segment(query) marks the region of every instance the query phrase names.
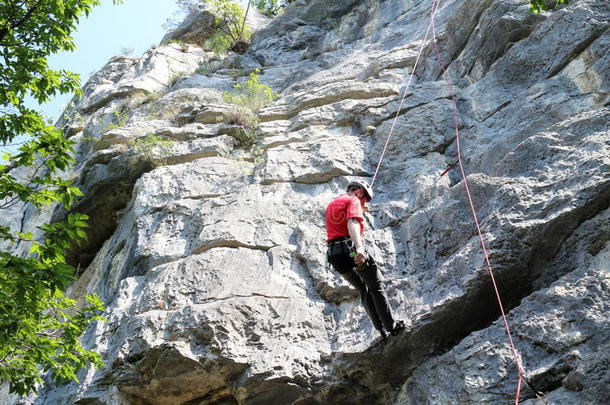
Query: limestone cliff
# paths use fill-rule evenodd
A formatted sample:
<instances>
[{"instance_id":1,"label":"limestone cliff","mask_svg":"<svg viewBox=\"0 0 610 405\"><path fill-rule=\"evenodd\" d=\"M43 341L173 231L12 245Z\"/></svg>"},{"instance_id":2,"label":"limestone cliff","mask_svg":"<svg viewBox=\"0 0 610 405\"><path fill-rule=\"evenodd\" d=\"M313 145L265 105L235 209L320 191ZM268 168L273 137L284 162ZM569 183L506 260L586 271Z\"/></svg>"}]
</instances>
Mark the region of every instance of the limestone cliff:
<instances>
[{"instance_id":1,"label":"limestone cliff","mask_svg":"<svg viewBox=\"0 0 610 405\"><path fill-rule=\"evenodd\" d=\"M201 27L206 14L192 16L160 45L139 58L115 57L87 82L84 95L59 121L78 146L78 164L69 174L86 194L74 209L92 217L88 243L69 255L81 274L71 294L98 293L107 304L109 322L94 325L83 339L103 354L106 368L81 372L79 385L49 386L22 403L99 405L256 404L513 404L517 374L458 170L439 175L457 157L451 97L429 39L422 43L430 18L431 0L298 0L271 22L260 19L247 54L218 57L196 45L210 33ZM456 93L463 159L516 346L530 384L546 396L539 400L527 385L520 396L523 404L606 404L610 402L610 1L576 0L547 14L530 15L523 0L441 0L436 17L436 38ZM380 260L392 308L409 325L404 333L380 343L352 289L325 265L323 208L354 176L370 180L421 45L424 50L375 186L376 195L367 218L367 243L373 256ZM282 96L261 111L256 147L249 150L236 146L237 126L226 123L227 106L221 96L258 67L262 80ZM66 212L21 207L9 221L27 231L44 220L62 218ZM162 139L173 142L142 149L134 139Z\"/></svg>"}]
</instances>

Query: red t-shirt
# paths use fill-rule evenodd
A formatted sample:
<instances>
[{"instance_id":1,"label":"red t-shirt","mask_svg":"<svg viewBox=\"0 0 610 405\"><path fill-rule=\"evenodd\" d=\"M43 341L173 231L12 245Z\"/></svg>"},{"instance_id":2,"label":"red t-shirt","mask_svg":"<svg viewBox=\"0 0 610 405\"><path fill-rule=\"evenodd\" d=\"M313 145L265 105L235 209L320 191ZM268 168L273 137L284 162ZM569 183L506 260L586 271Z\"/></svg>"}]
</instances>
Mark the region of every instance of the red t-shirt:
<instances>
[{"instance_id":1,"label":"red t-shirt","mask_svg":"<svg viewBox=\"0 0 610 405\"><path fill-rule=\"evenodd\" d=\"M333 200L326 208L326 222L327 240L332 240L340 237L349 236L347 224L347 219L354 218L359 220L361 233L364 231L363 219L363 210L359 200L357 197L348 195L340 195Z\"/></svg>"}]
</instances>

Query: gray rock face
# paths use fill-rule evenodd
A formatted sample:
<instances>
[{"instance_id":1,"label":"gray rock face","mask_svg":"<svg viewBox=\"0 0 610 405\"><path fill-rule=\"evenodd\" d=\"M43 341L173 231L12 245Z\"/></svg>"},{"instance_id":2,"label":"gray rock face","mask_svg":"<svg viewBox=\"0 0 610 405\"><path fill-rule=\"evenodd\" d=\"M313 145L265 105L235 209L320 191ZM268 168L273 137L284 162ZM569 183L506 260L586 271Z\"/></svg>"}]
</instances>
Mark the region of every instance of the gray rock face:
<instances>
[{"instance_id":1,"label":"gray rock face","mask_svg":"<svg viewBox=\"0 0 610 405\"><path fill-rule=\"evenodd\" d=\"M173 41L179 41L196 45L202 45L215 33L215 26L214 21L215 17L204 5L199 8L194 8L179 25L165 35L161 41L162 46Z\"/></svg>"},{"instance_id":2,"label":"gray rock face","mask_svg":"<svg viewBox=\"0 0 610 405\"><path fill-rule=\"evenodd\" d=\"M512 331L524 366L529 372L525 375L537 391L545 393L546 400L551 403L571 403L602 404L608 400L608 386L610 375L607 365L608 357L608 329L608 302L605 296L610 287L610 274L606 263L587 270L575 270L546 289L534 293L512 312L509 321L514 327ZM489 328L473 333L444 355L427 361L417 368L403 386L394 404L497 403L514 395L516 370L510 349L504 341L502 322L495 322ZM522 398L526 404L543 403L529 386L525 386ZM483 382L494 390L480 389Z\"/></svg>"},{"instance_id":3,"label":"gray rock face","mask_svg":"<svg viewBox=\"0 0 610 405\"><path fill-rule=\"evenodd\" d=\"M85 195L75 209L92 217L88 244L70 253L83 272L70 291L75 296L97 292L107 304L109 322L93 325L83 339L105 357L105 368L81 372L79 384L48 386L20 403L122 405L149 404L514 404L517 372L474 224L460 168L439 176L457 157L451 88L444 79L430 35L423 41L429 22L431 2L298 0L254 35L248 55L230 55L225 69L195 73L200 63L212 61L213 54L193 45L166 44L137 59L114 58L86 84L84 97L59 122L78 143L78 164L65 176L76 179ZM604 0L576 0L549 13L530 15L523 0L441 0L434 24L437 43L456 97L462 163L526 380L520 399L525 404L604 404L610 401L609 341L610 337L610 3ZM391 307L408 324L404 333L380 343L353 289L325 264L324 206L354 178L371 180L391 127L395 130L374 186L376 197L366 218L368 251L380 262ZM258 112L260 122L254 147L244 150L236 146L237 126L224 122L230 109L221 96L260 65L261 79L281 96ZM12 226L32 230L39 221L67 214L19 206L6 221ZM198 38L205 26L191 15L172 39ZM408 77L414 71L414 81L399 110ZM0 402L14 404L20 401L0 390Z\"/></svg>"}]
</instances>

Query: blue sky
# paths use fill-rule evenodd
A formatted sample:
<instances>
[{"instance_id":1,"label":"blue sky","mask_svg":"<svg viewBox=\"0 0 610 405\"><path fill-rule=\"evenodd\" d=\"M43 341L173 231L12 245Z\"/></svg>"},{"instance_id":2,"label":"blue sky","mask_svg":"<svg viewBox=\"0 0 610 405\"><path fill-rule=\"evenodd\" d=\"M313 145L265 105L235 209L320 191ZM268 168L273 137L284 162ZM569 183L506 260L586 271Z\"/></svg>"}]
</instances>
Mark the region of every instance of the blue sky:
<instances>
[{"instance_id":1,"label":"blue sky","mask_svg":"<svg viewBox=\"0 0 610 405\"><path fill-rule=\"evenodd\" d=\"M91 74L102 68L112 56L121 54L123 49L134 49L130 56L139 57L152 46L158 44L166 33L165 24L169 18L177 17L178 7L175 0L123 0L123 4L116 5L110 0L102 0L102 4L94 8L87 18L83 17L73 35L76 46L75 52L65 52L49 56L50 67L54 69L67 69L80 75L82 86L86 83ZM71 98L70 94L57 97L48 103L39 106L33 100L28 104L55 122ZM2 160L2 152L15 153L17 146L4 146L0 145L0 160ZM12 141L18 144L22 139L17 138ZM247 0L238 0L243 5L247 4Z\"/></svg>"},{"instance_id":2,"label":"blue sky","mask_svg":"<svg viewBox=\"0 0 610 405\"><path fill-rule=\"evenodd\" d=\"M124 0L123 4L114 5L111 0L103 0L101 5L93 9L88 18L82 18L74 37L77 48L74 52L69 52L53 55L48 59L52 68L61 69L67 69L80 74L82 85L86 82L91 74L100 69L112 56L120 54L123 48L134 49L132 56L139 57L150 47L159 43L165 33L164 24L177 10L176 0ZM58 97L51 102L42 106L42 110L54 120L58 118L71 96Z\"/></svg>"},{"instance_id":3,"label":"blue sky","mask_svg":"<svg viewBox=\"0 0 610 405\"><path fill-rule=\"evenodd\" d=\"M73 36L76 46L76 50L72 52L64 52L49 56L49 66L54 69L66 69L79 74L83 86L91 74L97 71L106 64L112 56L120 54L123 49L133 49L132 56L139 57L150 47L159 43L166 32L164 26L168 19L177 14L178 8L175 0L124 0L122 4L116 5L110 0L102 0L102 4L94 8L88 17L83 16ZM55 122L72 96L63 94L40 106L33 100L28 100L28 105L40 111L48 118ZM14 153L24 138L16 137L11 146L0 146L0 162L4 152Z\"/></svg>"},{"instance_id":4,"label":"blue sky","mask_svg":"<svg viewBox=\"0 0 610 405\"><path fill-rule=\"evenodd\" d=\"M177 16L178 8L175 0L123 0L123 4L114 5L111 0L102 0L102 4L94 9L88 17L81 20L77 32L73 35L77 49L73 52L69 52L53 55L48 59L52 68L61 69L67 69L80 74L83 86L91 74L97 71L106 64L112 56L120 54L122 49L133 49L131 56L138 57L153 45L157 45L166 33L164 26L168 19ZM43 112L55 121L71 98L67 96L59 97L42 107ZM247 4L247 0L237 0L243 5Z\"/></svg>"}]
</instances>

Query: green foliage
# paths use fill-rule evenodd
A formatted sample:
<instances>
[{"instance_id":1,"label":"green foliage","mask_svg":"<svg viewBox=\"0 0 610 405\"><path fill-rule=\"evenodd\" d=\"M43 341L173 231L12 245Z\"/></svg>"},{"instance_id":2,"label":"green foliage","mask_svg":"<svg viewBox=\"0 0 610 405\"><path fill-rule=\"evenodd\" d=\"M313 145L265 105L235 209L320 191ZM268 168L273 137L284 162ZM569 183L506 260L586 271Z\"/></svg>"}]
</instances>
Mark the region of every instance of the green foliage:
<instances>
[{"instance_id":1,"label":"green foliage","mask_svg":"<svg viewBox=\"0 0 610 405\"><path fill-rule=\"evenodd\" d=\"M99 355L83 348L79 338L92 321L102 320L103 305L97 296L86 296L87 305L80 308L77 302L64 296L63 292L74 277L74 269L65 263L64 252L71 247L74 240L78 243L86 238L87 215L71 214L65 222L43 225L38 228L45 234L41 241L31 239L34 235L27 233L14 233L5 226L0 231L0 236L4 241L30 243L30 257L18 257L5 252L0 253L0 379L9 383L11 392L23 395L33 391L36 384L42 382L41 370L49 373L57 383L76 379L76 372L91 362L97 366L102 365ZM81 192L75 192L62 195L62 202L69 206Z\"/></svg>"},{"instance_id":2,"label":"green foliage","mask_svg":"<svg viewBox=\"0 0 610 405\"><path fill-rule=\"evenodd\" d=\"M164 164L165 162L165 157L169 156L171 147L174 143L174 141L165 137L150 134L130 141L129 146L133 148L136 154L138 154L141 158L151 162L157 165Z\"/></svg>"},{"instance_id":3,"label":"green foliage","mask_svg":"<svg viewBox=\"0 0 610 405\"><path fill-rule=\"evenodd\" d=\"M205 41L204 47L213 51L218 56L230 50L234 42L231 37L227 35L223 32L215 32L210 38Z\"/></svg>"},{"instance_id":4,"label":"green foliage","mask_svg":"<svg viewBox=\"0 0 610 405\"><path fill-rule=\"evenodd\" d=\"M246 82L240 83L233 86L235 90L230 92L223 92L223 99L226 103L231 104L235 107L225 113L225 119L229 122L236 124L240 126L234 136L237 141L238 146L245 148L251 147L254 143L256 139L256 130L259 126L259 119L255 112L270 103L280 95L273 91L269 86L259 83L258 79L260 70L256 69L255 71L250 73L249 78Z\"/></svg>"},{"instance_id":5,"label":"green foliage","mask_svg":"<svg viewBox=\"0 0 610 405\"><path fill-rule=\"evenodd\" d=\"M114 111L113 121L104 126L102 130L103 133L125 126L126 123L129 116L130 111L126 109L121 109L123 110L118 110Z\"/></svg>"},{"instance_id":6,"label":"green foliage","mask_svg":"<svg viewBox=\"0 0 610 405\"><path fill-rule=\"evenodd\" d=\"M253 0L252 2L259 12L269 17L274 17L279 13L282 8L280 4L280 0Z\"/></svg>"},{"instance_id":7,"label":"green foliage","mask_svg":"<svg viewBox=\"0 0 610 405\"><path fill-rule=\"evenodd\" d=\"M244 149L248 149L252 147L256 141L256 131L259 126L259 120L257 115L253 111L246 107L240 106L234 106L217 119L218 122L226 122L238 125L239 127L234 132L230 134L236 141L236 146L240 147Z\"/></svg>"},{"instance_id":8,"label":"green foliage","mask_svg":"<svg viewBox=\"0 0 610 405\"><path fill-rule=\"evenodd\" d=\"M239 125L248 131L256 130L259 126L259 120L257 115L250 109L246 107L240 106L234 106L228 111L224 115L225 120L232 123Z\"/></svg>"},{"instance_id":9,"label":"green foliage","mask_svg":"<svg viewBox=\"0 0 610 405\"><path fill-rule=\"evenodd\" d=\"M279 94L273 91L269 86L262 84L258 81L260 70L256 69L255 71L250 73L249 78L246 82L237 84L233 86L236 91L228 92L223 92L223 99L226 103L248 108L252 111L255 112L267 105L277 98Z\"/></svg>"},{"instance_id":10,"label":"green foliage","mask_svg":"<svg viewBox=\"0 0 610 405\"><path fill-rule=\"evenodd\" d=\"M241 126L237 128L236 132L232 134L236 141L236 146L240 147L244 149L249 149L255 144L257 136L256 134L256 130L259 126L252 128ZM229 121L238 124L240 122L236 122L229 119ZM258 119L257 124L258 126Z\"/></svg>"},{"instance_id":11,"label":"green foliage","mask_svg":"<svg viewBox=\"0 0 610 405\"><path fill-rule=\"evenodd\" d=\"M240 156L235 158L235 163L238 169L244 173L244 175L249 175L253 174L256 167L264 163L266 158L266 150L253 143L246 148L245 148L250 156Z\"/></svg>"},{"instance_id":12,"label":"green foliage","mask_svg":"<svg viewBox=\"0 0 610 405\"><path fill-rule=\"evenodd\" d=\"M217 31L206 43L206 47L210 48L218 54L230 49L239 52L246 52L251 34L250 29L245 25L246 12L236 1L228 0L202 0L208 7L211 13L215 15L214 26Z\"/></svg>"},{"instance_id":13,"label":"green foliage","mask_svg":"<svg viewBox=\"0 0 610 405\"><path fill-rule=\"evenodd\" d=\"M258 11L265 15L269 17L274 17L280 13L286 5L294 2L294 0L252 0L253 5L256 7Z\"/></svg>"},{"instance_id":14,"label":"green foliage","mask_svg":"<svg viewBox=\"0 0 610 405\"><path fill-rule=\"evenodd\" d=\"M65 1L57 0L39 1L5 0L0 3L0 58L3 62L0 67L0 141L9 141L19 134L35 134L40 131L51 130L42 125L44 121L39 113L25 106L25 96L29 95L41 104L56 95L74 92L80 93L78 75L65 70L49 70L47 58L50 54L62 51L73 51L75 47L71 34L81 17L88 14L94 6L99 4L101 0L73 0L67 5Z\"/></svg>"},{"instance_id":15,"label":"green foliage","mask_svg":"<svg viewBox=\"0 0 610 405\"><path fill-rule=\"evenodd\" d=\"M251 32L245 23L246 16L249 9L245 10L238 1L232 0L176 0L178 12L163 25L168 30L174 29L178 26L184 15L197 10L202 3L206 5L208 10L216 16L210 28L217 32L202 45L206 48L213 50L219 55L229 50L231 50L242 53L248 49Z\"/></svg>"},{"instance_id":16,"label":"green foliage","mask_svg":"<svg viewBox=\"0 0 610 405\"><path fill-rule=\"evenodd\" d=\"M253 145L250 150L253 156L253 162L255 165L259 165L263 163L264 163L265 160L266 150L255 145Z\"/></svg>"},{"instance_id":17,"label":"green foliage","mask_svg":"<svg viewBox=\"0 0 610 405\"><path fill-rule=\"evenodd\" d=\"M539 13L543 11L548 11L550 8L548 4L551 3L552 5L552 1L555 1L555 7L561 4L567 4L570 2L567 0L529 0L529 6L530 12L535 13Z\"/></svg>"},{"instance_id":18,"label":"green foliage","mask_svg":"<svg viewBox=\"0 0 610 405\"><path fill-rule=\"evenodd\" d=\"M67 180L62 180L56 173L68 169L73 162L73 142L66 139L62 131L46 122L40 113L25 105L27 96L42 104L57 94L81 94L78 75L68 71L48 69L48 57L53 53L75 49L72 34L81 17L86 16L101 0L3 0L0 4L0 143L7 144L17 137L27 137L27 141L12 155L4 154L5 163L0 164L0 211L21 204L33 204L37 208L56 201L68 209L82 193ZM83 348L78 338L92 321L102 319L99 313L103 307L99 299L89 296L87 304L80 309L75 301L67 299L62 292L73 279L74 269L65 263L64 252L77 242L85 238L86 216L72 213L65 222L40 225L38 229L42 235L40 240L33 240L33 235L0 225L0 241L10 244L19 243L30 245L30 253L25 257L17 256L5 251L0 251L0 381L8 382L11 392L26 394L35 390L36 383L41 382L41 372L48 372L57 382L76 378L76 373L89 362L100 365L100 356ZM13 175L17 168L21 176Z\"/></svg>"},{"instance_id":19,"label":"green foliage","mask_svg":"<svg viewBox=\"0 0 610 405\"><path fill-rule=\"evenodd\" d=\"M56 382L76 380L76 372L91 362L100 367L101 360L99 355L83 349L79 339L92 320L102 320L103 305L97 296L86 296L87 305L79 309L76 301L66 298L62 292L73 279L73 268L65 263L63 252L72 246L72 241L86 240L87 215L71 214L66 222L43 225L39 228L46 234L43 241L32 240L32 234L18 233L16 238L8 231L3 235L5 240L29 242L31 256L26 258L16 257L4 252L0 252L0 326L0 380L9 382L11 391L23 395L33 390L36 383L42 382L41 370L49 372Z\"/></svg>"}]
</instances>

